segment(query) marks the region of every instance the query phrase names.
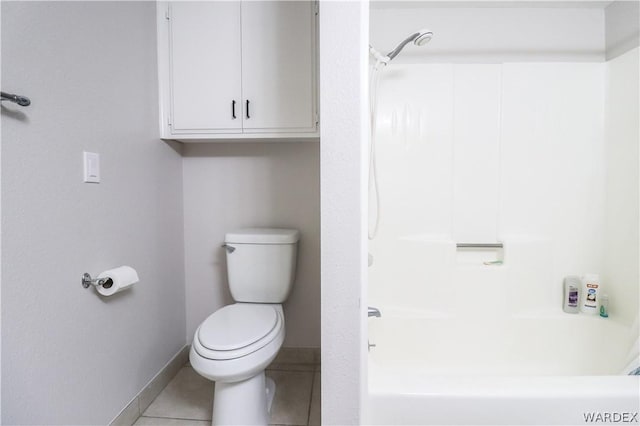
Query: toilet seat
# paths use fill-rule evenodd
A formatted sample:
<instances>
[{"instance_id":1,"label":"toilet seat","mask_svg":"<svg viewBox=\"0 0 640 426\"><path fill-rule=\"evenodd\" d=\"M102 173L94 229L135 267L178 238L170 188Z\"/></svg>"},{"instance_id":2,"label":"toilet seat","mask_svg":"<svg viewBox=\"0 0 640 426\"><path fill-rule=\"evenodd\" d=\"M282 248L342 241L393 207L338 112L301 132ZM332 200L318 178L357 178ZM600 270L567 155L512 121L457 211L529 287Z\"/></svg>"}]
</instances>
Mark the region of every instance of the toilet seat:
<instances>
[{"instance_id":1,"label":"toilet seat","mask_svg":"<svg viewBox=\"0 0 640 426\"><path fill-rule=\"evenodd\" d=\"M282 331L283 321L281 312L272 305L260 304L236 303L222 308L210 315L200 326L196 332L193 344L196 351L202 357L213 360L229 360L243 357L261 349L268 344Z\"/></svg>"}]
</instances>

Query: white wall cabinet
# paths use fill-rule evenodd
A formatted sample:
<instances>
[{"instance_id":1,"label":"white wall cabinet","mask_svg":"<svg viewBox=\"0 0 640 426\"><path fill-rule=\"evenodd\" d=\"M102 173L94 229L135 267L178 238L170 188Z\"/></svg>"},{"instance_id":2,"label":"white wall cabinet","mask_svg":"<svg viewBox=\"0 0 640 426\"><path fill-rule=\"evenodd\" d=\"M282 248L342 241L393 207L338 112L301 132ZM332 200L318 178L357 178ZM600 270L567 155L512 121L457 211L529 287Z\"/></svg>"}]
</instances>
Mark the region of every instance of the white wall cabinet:
<instances>
[{"instance_id":1,"label":"white wall cabinet","mask_svg":"<svg viewBox=\"0 0 640 426\"><path fill-rule=\"evenodd\" d=\"M181 2L158 3L158 46L162 138L192 141L279 139L318 139L316 56L317 3L308 1L277 1Z\"/></svg>"}]
</instances>

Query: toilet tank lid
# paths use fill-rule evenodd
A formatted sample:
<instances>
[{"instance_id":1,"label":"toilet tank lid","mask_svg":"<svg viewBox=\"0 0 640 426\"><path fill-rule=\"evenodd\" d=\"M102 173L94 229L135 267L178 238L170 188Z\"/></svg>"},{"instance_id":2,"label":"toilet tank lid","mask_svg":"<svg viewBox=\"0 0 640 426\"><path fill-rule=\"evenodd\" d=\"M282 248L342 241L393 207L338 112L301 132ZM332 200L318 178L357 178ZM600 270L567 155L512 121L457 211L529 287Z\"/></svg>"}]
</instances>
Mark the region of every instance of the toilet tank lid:
<instances>
[{"instance_id":1,"label":"toilet tank lid","mask_svg":"<svg viewBox=\"0 0 640 426\"><path fill-rule=\"evenodd\" d=\"M254 244L292 244L298 242L299 238L299 231L295 229L277 228L244 228L229 232L225 236L225 243Z\"/></svg>"}]
</instances>

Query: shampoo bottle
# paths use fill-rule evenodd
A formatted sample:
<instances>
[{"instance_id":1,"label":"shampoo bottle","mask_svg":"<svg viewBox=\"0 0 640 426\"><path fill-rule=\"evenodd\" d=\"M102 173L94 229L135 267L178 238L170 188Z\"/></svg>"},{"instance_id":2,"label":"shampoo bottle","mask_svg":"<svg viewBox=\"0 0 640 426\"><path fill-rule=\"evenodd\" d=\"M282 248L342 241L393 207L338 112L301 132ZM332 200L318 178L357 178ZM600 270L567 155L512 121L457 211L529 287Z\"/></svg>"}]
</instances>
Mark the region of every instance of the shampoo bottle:
<instances>
[{"instance_id":1,"label":"shampoo bottle","mask_svg":"<svg viewBox=\"0 0 640 426\"><path fill-rule=\"evenodd\" d=\"M597 274L585 274L582 280L583 284L583 291L581 307L581 312L588 314L596 314L600 311L598 310L599 294L599 290L600 286L599 277Z\"/></svg>"},{"instance_id":2,"label":"shampoo bottle","mask_svg":"<svg viewBox=\"0 0 640 426\"><path fill-rule=\"evenodd\" d=\"M606 318L609 316L608 303L609 305L609 298L607 294L603 294L601 298L600 308L599 312L601 317Z\"/></svg>"},{"instance_id":3,"label":"shampoo bottle","mask_svg":"<svg viewBox=\"0 0 640 426\"><path fill-rule=\"evenodd\" d=\"M576 276L568 276L564 278L564 289L563 308L564 312L571 313L576 313L580 312L580 289L582 285L580 277Z\"/></svg>"}]
</instances>

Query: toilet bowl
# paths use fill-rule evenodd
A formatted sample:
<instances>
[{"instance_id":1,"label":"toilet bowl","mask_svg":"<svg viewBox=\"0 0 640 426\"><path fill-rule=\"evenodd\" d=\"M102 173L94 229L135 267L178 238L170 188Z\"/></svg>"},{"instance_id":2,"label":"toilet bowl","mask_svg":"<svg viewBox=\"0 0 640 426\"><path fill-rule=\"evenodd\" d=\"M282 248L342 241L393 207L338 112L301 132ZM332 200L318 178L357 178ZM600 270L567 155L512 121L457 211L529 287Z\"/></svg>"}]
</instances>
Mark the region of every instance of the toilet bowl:
<instances>
[{"instance_id":1,"label":"toilet bowl","mask_svg":"<svg viewBox=\"0 0 640 426\"><path fill-rule=\"evenodd\" d=\"M281 305L267 305L238 303L226 306L208 317L197 329L191 350L191 363L199 374L213 381L234 382L247 379L266 367L276 356L282 344L285 334L284 319Z\"/></svg>"},{"instance_id":2,"label":"toilet bowl","mask_svg":"<svg viewBox=\"0 0 640 426\"><path fill-rule=\"evenodd\" d=\"M268 424L271 404L276 385L267 383L263 371L275 358L284 340L285 332L283 311L281 305L238 303L222 308L207 318L197 329L190 352L190 362L196 372L208 379L216 382L212 423L216 425L233 424Z\"/></svg>"},{"instance_id":3,"label":"toilet bowl","mask_svg":"<svg viewBox=\"0 0 640 426\"><path fill-rule=\"evenodd\" d=\"M265 377L264 370L275 358L285 338L285 323L282 303L288 295L292 285L295 272L296 250L299 234L295 229L251 228L228 233L223 246L226 250L230 291L237 303L222 307L211 315L197 328L190 351L190 362L195 371L204 377L215 382L212 424L217 425L265 425L269 423L270 409L276 390L274 382Z\"/></svg>"}]
</instances>

